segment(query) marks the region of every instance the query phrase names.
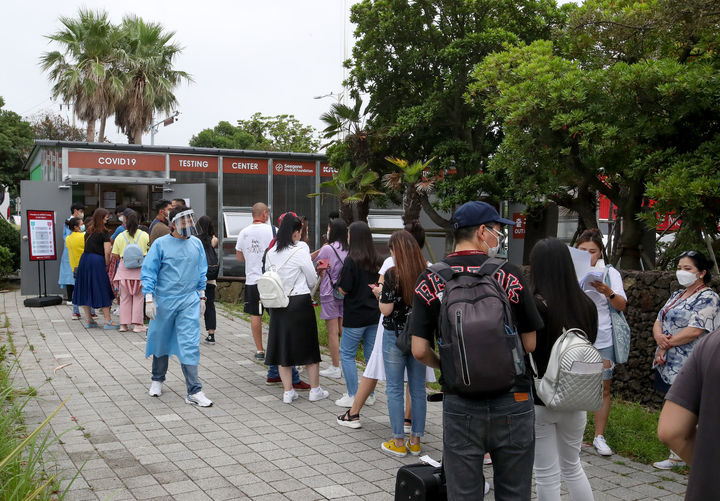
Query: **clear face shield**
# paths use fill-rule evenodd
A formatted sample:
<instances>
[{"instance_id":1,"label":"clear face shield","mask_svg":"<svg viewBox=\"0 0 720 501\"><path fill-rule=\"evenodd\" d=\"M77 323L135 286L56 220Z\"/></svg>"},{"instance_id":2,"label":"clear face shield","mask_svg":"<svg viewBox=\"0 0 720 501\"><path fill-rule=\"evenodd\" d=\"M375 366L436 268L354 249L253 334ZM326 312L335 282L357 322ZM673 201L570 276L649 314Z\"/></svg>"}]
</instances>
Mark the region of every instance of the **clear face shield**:
<instances>
[{"instance_id":1,"label":"clear face shield","mask_svg":"<svg viewBox=\"0 0 720 501\"><path fill-rule=\"evenodd\" d=\"M193 210L187 210L177 213L171 222L171 223L179 235L186 238L199 235L201 232L196 223Z\"/></svg>"}]
</instances>

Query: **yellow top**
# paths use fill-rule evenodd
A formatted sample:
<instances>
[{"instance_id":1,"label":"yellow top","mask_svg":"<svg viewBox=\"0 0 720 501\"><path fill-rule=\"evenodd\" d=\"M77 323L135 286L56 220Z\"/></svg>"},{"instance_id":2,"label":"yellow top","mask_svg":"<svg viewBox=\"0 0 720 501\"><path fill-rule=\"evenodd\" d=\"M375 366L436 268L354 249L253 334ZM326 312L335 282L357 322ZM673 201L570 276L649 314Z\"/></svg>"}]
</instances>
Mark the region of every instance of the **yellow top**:
<instances>
[{"instance_id":1,"label":"yellow top","mask_svg":"<svg viewBox=\"0 0 720 501\"><path fill-rule=\"evenodd\" d=\"M120 234L115 240L112 249L112 254L116 254L123 258L124 250L129 243L137 243L143 251L143 254L146 255L149 248L149 236L147 232L137 229L134 239L127 230Z\"/></svg>"},{"instance_id":2,"label":"yellow top","mask_svg":"<svg viewBox=\"0 0 720 501\"><path fill-rule=\"evenodd\" d=\"M66 237L65 243L69 253L69 260L71 268L74 271L78 266L80 258L84 251L85 243L85 238L84 240L85 233L81 232L73 232Z\"/></svg>"}]
</instances>

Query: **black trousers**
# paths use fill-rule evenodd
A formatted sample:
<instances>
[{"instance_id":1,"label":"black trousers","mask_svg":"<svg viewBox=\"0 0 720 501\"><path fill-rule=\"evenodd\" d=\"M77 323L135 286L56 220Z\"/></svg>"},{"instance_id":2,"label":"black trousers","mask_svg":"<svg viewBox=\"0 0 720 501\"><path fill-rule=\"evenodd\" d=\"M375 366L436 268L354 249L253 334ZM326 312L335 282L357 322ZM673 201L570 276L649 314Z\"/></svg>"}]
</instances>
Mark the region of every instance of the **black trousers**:
<instances>
[{"instance_id":1,"label":"black trousers","mask_svg":"<svg viewBox=\"0 0 720 501\"><path fill-rule=\"evenodd\" d=\"M207 284L206 289L206 310L204 314L205 325L207 330L216 330L216 308L214 303L215 299L216 285L212 284Z\"/></svg>"}]
</instances>

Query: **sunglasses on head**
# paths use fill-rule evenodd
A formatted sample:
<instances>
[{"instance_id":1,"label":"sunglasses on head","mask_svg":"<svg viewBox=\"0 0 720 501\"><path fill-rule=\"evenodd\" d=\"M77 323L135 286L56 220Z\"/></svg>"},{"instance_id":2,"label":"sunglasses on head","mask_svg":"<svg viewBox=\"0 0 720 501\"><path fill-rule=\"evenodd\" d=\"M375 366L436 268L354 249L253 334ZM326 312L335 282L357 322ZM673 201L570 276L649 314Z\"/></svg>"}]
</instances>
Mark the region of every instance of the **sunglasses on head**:
<instances>
[{"instance_id":1,"label":"sunglasses on head","mask_svg":"<svg viewBox=\"0 0 720 501\"><path fill-rule=\"evenodd\" d=\"M699 255L700 254L696 251L686 251L680 254L679 258L690 257L692 257L691 258Z\"/></svg>"}]
</instances>

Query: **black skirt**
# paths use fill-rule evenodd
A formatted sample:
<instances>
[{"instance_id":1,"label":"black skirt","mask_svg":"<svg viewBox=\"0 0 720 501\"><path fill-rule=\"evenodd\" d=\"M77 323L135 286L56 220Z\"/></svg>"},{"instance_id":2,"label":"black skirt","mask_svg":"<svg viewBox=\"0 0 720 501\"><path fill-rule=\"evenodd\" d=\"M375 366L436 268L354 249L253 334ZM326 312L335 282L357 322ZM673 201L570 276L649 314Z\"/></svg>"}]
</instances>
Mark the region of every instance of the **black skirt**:
<instances>
[{"instance_id":1,"label":"black skirt","mask_svg":"<svg viewBox=\"0 0 720 501\"><path fill-rule=\"evenodd\" d=\"M290 296L288 306L284 308L274 308L268 310L270 315L269 330L265 361L266 365L286 366L307 365L321 362L318 338L317 322L310 294L296 296Z\"/></svg>"}]
</instances>

